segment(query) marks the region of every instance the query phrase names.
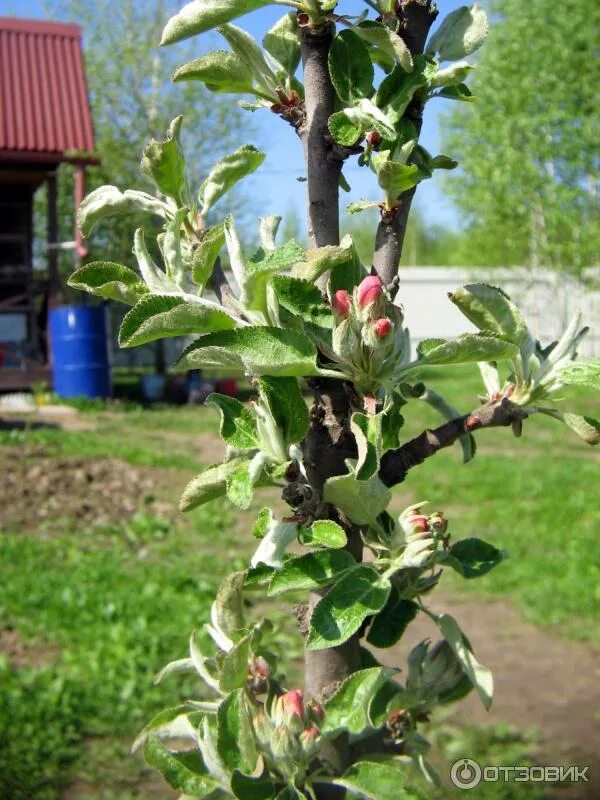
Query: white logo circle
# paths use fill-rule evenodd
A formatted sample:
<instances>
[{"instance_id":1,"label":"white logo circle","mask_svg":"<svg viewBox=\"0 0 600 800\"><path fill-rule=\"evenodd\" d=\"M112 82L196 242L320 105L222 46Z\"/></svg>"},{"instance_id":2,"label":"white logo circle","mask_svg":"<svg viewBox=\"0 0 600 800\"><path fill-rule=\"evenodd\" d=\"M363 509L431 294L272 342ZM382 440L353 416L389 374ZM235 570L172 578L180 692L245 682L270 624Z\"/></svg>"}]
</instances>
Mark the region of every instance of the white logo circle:
<instances>
[{"instance_id":1,"label":"white logo circle","mask_svg":"<svg viewBox=\"0 0 600 800\"><path fill-rule=\"evenodd\" d=\"M463 789L470 789L475 787L480 783L482 776L482 772L481 768L477 762L469 758L461 758L452 765L450 773L450 777L453 784L457 787Z\"/></svg>"}]
</instances>

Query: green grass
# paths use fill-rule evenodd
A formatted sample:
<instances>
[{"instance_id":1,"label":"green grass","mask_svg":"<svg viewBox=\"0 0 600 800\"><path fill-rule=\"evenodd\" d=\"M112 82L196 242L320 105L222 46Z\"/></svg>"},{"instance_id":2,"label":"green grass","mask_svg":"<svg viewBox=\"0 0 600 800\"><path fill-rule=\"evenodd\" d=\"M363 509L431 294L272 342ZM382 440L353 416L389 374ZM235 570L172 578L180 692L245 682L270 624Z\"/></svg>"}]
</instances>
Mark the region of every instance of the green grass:
<instances>
[{"instance_id":1,"label":"green grass","mask_svg":"<svg viewBox=\"0 0 600 800\"><path fill-rule=\"evenodd\" d=\"M152 676L168 661L185 655L189 633L206 621L218 582L228 570L244 567L255 544L225 503L214 503L170 523L143 510L112 526L84 531L79 524L0 534L0 630L15 629L23 642L25 657L18 667L0 661L0 796L18 800L57 800L74 775L83 775L93 797L103 800L130 800L143 796L142 765L128 754L129 741L154 712L189 695L199 696L202 687L188 679L175 678L156 688ZM525 423L523 439L515 440L509 430L481 432L475 461L463 467L458 446L445 450L411 473L395 493L394 509L423 498L447 514L454 538L477 535L509 551L510 559L484 578L469 584L449 576L443 579L472 592L508 596L532 622L553 627L559 634L600 641L600 557L597 545L600 511L593 498L598 469L597 453L553 420L535 418ZM215 411L201 408L143 408L131 405L87 411L80 416L89 429L67 431L45 428L0 433L0 446L40 445L51 455L120 458L136 466L154 470L162 486L182 488L201 465L219 458L212 441L201 451L196 437L216 431ZM467 729L464 752L491 759L495 752L505 764L516 746L522 756L530 746L507 732ZM424 376L464 412L476 406L479 386L475 369L464 368L451 386L448 373L441 369ZM430 409L413 400L405 409L404 439L441 422ZM298 653L299 641L282 610L271 645L288 657ZM484 798L539 798L531 789L486 787ZM598 415L587 396L579 393L565 408ZM456 738L454 734L440 746L448 752Z\"/></svg>"}]
</instances>

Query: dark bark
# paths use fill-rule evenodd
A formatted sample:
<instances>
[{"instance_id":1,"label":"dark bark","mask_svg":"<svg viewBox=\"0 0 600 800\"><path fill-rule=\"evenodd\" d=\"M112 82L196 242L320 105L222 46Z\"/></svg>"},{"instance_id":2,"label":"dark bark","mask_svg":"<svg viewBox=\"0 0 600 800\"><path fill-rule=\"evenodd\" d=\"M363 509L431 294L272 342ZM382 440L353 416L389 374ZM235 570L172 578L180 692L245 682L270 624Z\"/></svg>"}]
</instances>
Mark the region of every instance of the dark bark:
<instances>
[{"instance_id":1,"label":"dark bark","mask_svg":"<svg viewBox=\"0 0 600 800\"><path fill-rule=\"evenodd\" d=\"M397 273L407 226L409 214L416 187L401 194L398 198L398 204L393 213L382 218L377 230L373 263L375 271L386 285L390 285ZM402 0L398 12L400 24L398 32L413 56L423 52L428 33L438 14L437 6L430 0ZM421 131L423 107L419 99L415 98L408 107L404 116L415 126L418 136Z\"/></svg>"},{"instance_id":2,"label":"dark bark","mask_svg":"<svg viewBox=\"0 0 600 800\"><path fill-rule=\"evenodd\" d=\"M342 161L332 150L327 124L334 109L335 93L329 77L327 58L334 31L334 26L328 23L321 29L301 28L301 44L305 93L305 118L298 131L303 144L307 169L308 207L308 232L311 245L315 247L339 244L339 183Z\"/></svg>"},{"instance_id":3,"label":"dark bark","mask_svg":"<svg viewBox=\"0 0 600 800\"><path fill-rule=\"evenodd\" d=\"M527 411L511 402L507 397L497 401L489 401L471 413L447 422L433 430L427 430L395 450L388 451L382 458L380 466L379 477L388 488L404 481L409 469L420 464L443 448L451 445L462 435L481 429L499 427L518 426L527 416Z\"/></svg>"}]
</instances>

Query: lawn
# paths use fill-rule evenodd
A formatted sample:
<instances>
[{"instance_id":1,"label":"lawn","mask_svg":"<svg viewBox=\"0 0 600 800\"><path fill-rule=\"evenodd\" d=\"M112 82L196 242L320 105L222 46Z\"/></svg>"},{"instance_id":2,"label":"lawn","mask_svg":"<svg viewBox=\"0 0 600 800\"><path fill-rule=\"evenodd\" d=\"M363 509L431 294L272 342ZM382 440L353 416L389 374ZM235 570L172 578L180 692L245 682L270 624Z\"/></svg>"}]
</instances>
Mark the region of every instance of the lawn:
<instances>
[{"instance_id":1,"label":"lawn","mask_svg":"<svg viewBox=\"0 0 600 800\"><path fill-rule=\"evenodd\" d=\"M132 736L156 710L201 690L197 683L177 677L156 687L151 679L165 662L185 655L189 632L205 623L219 578L232 567L243 568L254 545L243 518L223 503L214 503L184 516L176 511L177 494L203 464L219 458L214 411L203 408L141 408L133 406L80 411L75 429L46 428L0 431L0 455L5 481L12 471L12 492L0 510L0 647L6 654L0 657L0 797L15 800L167 798L171 796L128 751ZM472 463L462 468L458 447L443 452L412 473L396 493L395 508L425 498L448 515L455 537L479 535L506 549L511 559L466 591L509 596L527 619L567 637L600 641L600 554L597 546L600 512L593 496L597 480L598 454L553 420L535 419L526 423L523 438L515 439L509 431L486 431L478 437L478 454ZM452 387L442 369L425 377L464 411L476 405L477 372L466 368ZM283 609L277 616L272 646L287 657L299 653L299 641ZM439 422L433 412L415 400L406 409L406 437ZM502 730L486 744L487 751L508 746L524 757L528 744ZM87 464L105 463L105 494L97 494ZM48 503L53 488L76 487L74 502ZM581 393L569 407L594 414L589 397Z\"/></svg>"}]
</instances>

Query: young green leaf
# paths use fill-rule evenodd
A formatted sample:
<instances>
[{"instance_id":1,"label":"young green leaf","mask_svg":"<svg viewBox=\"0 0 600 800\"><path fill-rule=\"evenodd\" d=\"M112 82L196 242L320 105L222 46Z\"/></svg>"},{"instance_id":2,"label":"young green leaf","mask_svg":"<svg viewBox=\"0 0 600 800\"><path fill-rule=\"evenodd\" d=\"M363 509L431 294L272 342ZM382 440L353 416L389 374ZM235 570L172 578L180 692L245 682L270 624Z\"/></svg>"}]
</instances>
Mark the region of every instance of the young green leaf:
<instances>
[{"instance_id":1,"label":"young green leaf","mask_svg":"<svg viewBox=\"0 0 600 800\"><path fill-rule=\"evenodd\" d=\"M354 475L349 474L330 478L326 481L324 489L324 500L342 509L347 516L357 525L373 524L377 525L376 517L390 504L391 492L376 475L366 480L357 480Z\"/></svg>"},{"instance_id":2,"label":"young green leaf","mask_svg":"<svg viewBox=\"0 0 600 800\"><path fill-rule=\"evenodd\" d=\"M256 421L255 417L249 409L236 399L222 394L212 393L207 398L204 404L214 406L219 409L221 418L220 429L220 435L230 445L239 449L253 449L258 447Z\"/></svg>"},{"instance_id":3,"label":"young green leaf","mask_svg":"<svg viewBox=\"0 0 600 800\"><path fill-rule=\"evenodd\" d=\"M404 785L410 774L407 769L406 764L390 756L371 761L359 761L355 763L340 777L332 779L333 783L350 791L352 796L364 800L425 800L425 795L413 786Z\"/></svg>"},{"instance_id":4,"label":"young green leaf","mask_svg":"<svg viewBox=\"0 0 600 800\"><path fill-rule=\"evenodd\" d=\"M227 478L226 486L227 499L242 510L248 509L252 501L254 482L251 468L253 461L246 461L238 466Z\"/></svg>"},{"instance_id":5,"label":"young green leaf","mask_svg":"<svg viewBox=\"0 0 600 800\"><path fill-rule=\"evenodd\" d=\"M293 239L273 250L265 251L261 248L249 261L245 266L243 277L241 282L242 294L242 303L249 309L264 311L267 305L267 285L271 277L279 272L292 266L305 258L305 251Z\"/></svg>"},{"instance_id":6,"label":"young green leaf","mask_svg":"<svg viewBox=\"0 0 600 800\"><path fill-rule=\"evenodd\" d=\"M234 51L242 60L252 75L257 86L266 93L275 95L278 84L277 78L268 64L260 47L251 35L240 28L230 24L218 27L218 32L224 37Z\"/></svg>"},{"instance_id":7,"label":"young green leaf","mask_svg":"<svg viewBox=\"0 0 600 800\"><path fill-rule=\"evenodd\" d=\"M376 613L382 609L387 601L391 587L389 580L380 575L372 566L361 565L349 571L337 581L333 585L326 595L317 603L311 615L307 646L308 650L318 650L337 646L348 640L360 627L365 618Z\"/></svg>"},{"instance_id":8,"label":"young green leaf","mask_svg":"<svg viewBox=\"0 0 600 800\"><path fill-rule=\"evenodd\" d=\"M419 168L413 164L406 164L389 160L385 160L379 167L377 171L378 182L380 186L384 191L387 199L388 205L392 206L399 195L416 185L420 179Z\"/></svg>"},{"instance_id":9,"label":"young green leaf","mask_svg":"<svg viewBox=\"0 0 600 800\"><path fill-rule=\"evenodd\" d=\"M378 667L374 667L357 671L348 677L335 692L324 703L325 715L321 731L325 733L346 729L353 734L360 734L367 728L371 727L369 708L372 700L394 671L393 669Z\"/></svg>"},{"instance_id":10,"label":"young green leaf","mask_svg":"<svg viewBox=\"0 0 600 800\"><path fill-rule=\"evenodd\" d=\"M248 775L237 769L234 769L231 776L231 789L235 797L239 800L269 800L274 797L275 791L275 787L269 776L269 770L263 765L263 770L260 774L256 774L258 771L258 766L252 775ZM259 757L259 765L262 764L262 757Z\"/></svg>"},{"instance_id":11,"label":"young green leaf","mask_svg":"<svg viewBox=\"0 0 600 800\"><path fill-rule=\"evenodd\" d=\"M322 275L338 266L345 269L351 265L353 258L353 243L349 237L345 237L339 245L328 245L306 251L306 261L297 263L292 273L294 277L310 282L314 282ZM318 291L318 287L313 287Z\"/></svg>"},{"instance_id":12,"label":"young green leaf","mask_svg":"<svg viewBox=\"0 0 600 800\"><path fill-rule=\"evenodd\" d=\"M172 79L174 83L191 80L199 80L211 91L225 93L254 93L254 87L252 76L248 71L243 61L237 54L223 50L219 50L210 52L179 67L174 73Z\"/></svg>"},{"instance_id":13,"label":"young green leaf","mask_svg":"<svg viewBox=\"0 0 600 800\"><path fill-rule=\"evenodd\" d=\"M417 90L425 86L437 70L422 56L416 56L414 60L415 67L412 72L407 73L399 66L395 67L391 73L383 79L377 90L374 101L379 108L384 110L389 119L395 124L399 122Z\"/></svg>"},{"instance_id":14,"label":"young green leaf","mask_svg":"<svg viewBox=\"0 0 600 800\"><path fill-rule=\"evenodd\" d=\"M164 219L168 217L168 210L165 203L149 194L140 191L128 190L121 192L116 186L104 185L90 192L82 201L77 212L77 220L78 226L84 236L88 236L99 221L114 216L122 216L141 212L154 214Z\"/></svg>"},{"instance_id":15,"label":"young green leaf","mask_svg":"<svg viewBox=\"0 0 600 800\"><path fill-rule=\"evenodd\" d=\"M135 231L134 238L133 252L137 260L141 275L150 292L158 294L179 294L181 291L177 285L155 264L147 249L144 238L144 232L143 228L139 228Z\"/></svg>"},{"instance_id":16,"label":"young green leaf","mask_svg":"<svg viewBox=\"0 0 600 800\"><path fill-rule=\"evenodd\" d=\"M224 224L221 223L203 232L200 243L194 249L191 261L192 280L202 290L210 278L212 273L213 268L225 241Z\"/></svg>"},{"instance_id":17,"label":"young green leaf","mask_svg":"<svg viewBox=\"0 0 600 800\"><path fill-rule=\"evenodd\" d=\"M260 563L278 570L282 569L284 565L283 561L286 549L291 543L297 539L298 525L292 522L284 522L271 518L267 531L261 541L250 562L250 566L255 569Z\"/></svg>"},{"instance_id":18,"label":"young green leaf","mask_svg":"<svg viewBox=\"0 0 600 800\"><path fill-rule=\"evenodd\" d=\"M208 774L206 768L198 751L187 751L183 753L174 753L169 750L155 737L150 737L146 742L144 749L144 757L147 763L161 773L170 786L183 792L187 795L207 796L221 787L218 781Z\"/></svg>"},{"instance_id":19,"label":"young green leaf","mask_svg":"<svg viewBox=\"0 0 600 800\"><path fill-rule=\"evenodd\" d=\"M248 676L248 661L250 654L250 647L253 634L247 634L227 652L223 654L217 659L219 674L219 688L221 692L228 693L244 686Z\"/></svg>"},{"instance_id":20,"label":"young green leaf","mask_svg":"<svg viewBox=\"0 0 600 800\"><path fill-rule=\"evenodd\" d=\"M184 204L186 188L185 159L179 141L179 132L181 127L182 115L171 122L165 139L160 141L153 139L144 149L140 165L140 170L154 180L159 190L165 195L174 199L180 204Z\"/></svg>"},{"instance_id":21,"label":"young green leaf","mask_svg":"<svg viewBox=\"0 0 600 800\"><path fill-rule=\"evenodd\" d=\"M239 457L215 466L209 467L190 481L186 487L181 498L179 507L181 511L188 511L214 499L225 495L226 491L227 478L247 459L243 457Z\"/></svg>"},{"instance_id":22,"label":"young green leaf","mask_svg":"<svg viewBox=\"0 0 600 800\"><path fill-rule=\"evenodd\" d=\"M188 302L181 297L173 295L152 295L143 296L124 318L119 333L119 345L124 348L136 346L165 337L207 333L213 331L235 329L236 321L222 307L209 301L198 299L193 302Z\"/></svg>"},{"instance_id":23,"label":"young green leaf","mask_svg":"<svg viewBox=\"0 0 600 800\"><path fill-rule=\"evenodd\" d=\"M309 376L317 373L316 360L316 350L314 345L303 332L292 330L285 330L263 326L249 326L244 328L207 334L186 349L177 363L179 368L185 370L203 368L221 369L258 375L293 376Z\"/></svg>"},{"instance_id":24,"label":"young green leaf","mask_svg":"<svg viewBox=\"0 0 600 800\"><path fill-rule=\"evenodd\" d=\"M493 679L491 671L479 663L475 657L463 633L455 619L451 615L443 613L439 615L431 615L458 659L463 669L478 693L485 708L489 710L493 696Z\"/></svg>"},{"instance_id":25,"label":"young green leaf","mask_svg":"<svg viewBox=\"0 0 600 800\"><path fill-rule=\"evenodd\" d=\"M139 275L127 267L113 262L93 262L85 265L76 270L69 278L68 285L76 289L85 291L105 299L115 300L132 306L149 290L140 280Z\"/></svg>"},{"instance_id":26,"label":"young green leaf","mask_svg":"<svg viewBox=\"0 0 600 800\"><path fill-rule=\"evenodd\" d=\"M277 426L281 431L286 444L300 443L306 434L309 422L308 409L304 399L297 379L292 377L281 377L263 376L258 382L261 396L266 403Z\"/></svg>"},{"instance_id":27,"label":"young green leaf","mask_svg":"<svg viewBox=\"0 0 600 800\"><path fill-rule=\"evenodd\" d=\"M434 97L438 97L458 101L469 102L473 102L475 98L471 91L464 83L443 87L432 95Z\"/></svg>"},{"instance_id":28,"label":"young green leaf","mask_svg":"<svg viewBox=\"0 0 600 800\"><path fill-rule=\"evenodd\" d=\"M490 331L506 337L517 345L521 345L529 335L528 330L519 310L503 292L495 287L484 284L471 284L460 288L448 295L450 300L454 303L467 318L481 330Z\"/></svg>"},{"instance_id":29,"label":"young green leaf","mask_svg":"<svg viewBox=\"0 0 600 800\"><path fill-rule=\"evenodd\" d=\"M565 424L587 443L591 445L596 445L600 443L600 422L588 416L583 416L567 412L561 412L555 409L540 409L541 412L549 415Z\"/></svg>"},{"instance_id":30,"label":"young green leaf","mask_svg":"<svg viewBox=\"0 0 600 800\"><path fill-rule=\"evenodd\" d=\"M291 12L284 15L266 34L263 39L263 46L266 50L289 76L293 76L300 62L300 45L296 12Z\"/></svg>"},{"instance_id":31,"label":"young green leaf","mask_svg":"<svg viewBox=\"0 0 600 800\"><path fill-rule=\"evenodd\" d=\"M421 341L417 349L420 364L439 365L466 363L476 361L509 360L517 354L518 350L516 346L506 340L480 334L463 334L456 338L451 340L430 339Z\"/></svg>"},{"instance_id":32,"label":"young green leaf","mask_svg":"<svg viewBox=\"0 0 600 800\"><path fill-rule=\"evenodd\" d=\"M449 552L450 557L446 563L456 569L466 579L476 578L486 574L506 558L506 553L487 542L474 537L457 541L450 547Z\"/></svg>"},{"instance_id":33,"label":"young green leaf","mask_svg":"<svg viewBox=\"0 0 600 800\"><path fill-rule=\"evenodd\" d=\"M600 391L600 360L579 360L569 362L563 367L559 371L558 377L561 382L568 385L580 385L589 387Z\"/></svg>"},{"instance_id":34,"label":"young green leaf","mask_svg":"<svg viewBox=\"0 0 600 800\"><path fill-rule=\"evenodd\" d=\"M374 78L374 70L368 50L358 35L351 30L342 30L334 39L329 50L328 61L331 80L339 97L343 102L351 105L363 98L370 97Z\"/></svg>"},{"instance_id":35,"label":"young green leaf","mask_svg":"<svg viewBox=\"0 0 600 800\"><path fill-rule=\"evenodd\" d=\"M427 54L433 55L437 52L441 61L455 61L461 59L477 50L483 43L488 35L489 27L486 13L479 3L474 3L472 7L462 6L449 13L444 19L438 29L430 39L426 48Z\"/></svg>"},{"instance_id":36,"label":"young green leaf","mask_svg":"<svg viewBox=\"0 0 600 800\"><path fill-rule=\"evenodd\" d=\"M250 774L254 771L258 758L251 719L251 714L245 690L240 688L234 691L225 698L219 707L217 715L217 747L218 753L223 763L228 770L238 769L245 773Z\"/></svg>"},{"instance_id":37,"label":"young green leaf","mask_svg":"<svg viewBox=\"0 0 600 800\"><path fill-rule=\"evenodd\" d=\"M352 29L360 38L381 49L383 52L400 65L405 72L410 73L413 69L413 60L409 49L401 37L384 24L370 20L365 20Z\"/></svg>"},{"instance_id":38,"label":"young green leaf","mask_svg":"<svg viewBox=\"0 0 600 800\"><path fill-rule=\"evenodd\" d=\"M165 709L157 714L142 730L133 743L131 750L134 754L147 740L150 736L155 735L162 739L176 738L189 740L196 743L197 739L196 727L202 716L202 712L194 712L191 706L183 704L176 707Z\"/></svg>"},{"instance_id":39,"label":"young green leaf","mask_svg":"<svg viewBox=\"0 0 600 800\"><path fill-rule=\"evenodd\" d=\"M276 215L269 215L259 218L259 237L261 246L264 251L274 251L276 248L276 235L283 217Z\"/></svg>"},{"instance_id":40,"label":"young green leaf","mask_svg":"<svg viewBox=\"0 0 600 800\"><path fill-rule=\"evenodd\" d=\"M301 534L301 541L303 545L315 547L342 548L347 544L347 537L346 533L342 527L331 520L317 520L308 528L302 529Z\"/></svg>"},{"instance_id":41,"label":"young green leaf","mask_svg":"<svg viewBox=\"0 0 600 800\"><path fill-rule=\"evenodd\" d=\"M286 561L281 569L273 575L269 588L269 596L278 595L288 591L305 590L310 590L329 584L339 575L356 566L356 562L349 552L342 550L323 550L325 551L312 552Z\"/></svg>"},{"instance_id":42,"label":"young green leaf","mask_svg":"<svg viewBox=\"0 0 600 800\"><path fill-rule=\"evenodd\" d=\"M160 46L171 44L217 27L234 19L269 4L270 0L193 0L184 6L179 12L169 19L163 31Z\"/></svg>"},{"instance_id":43,"label":"young green leaf","mask_svg":"<svg viewBox=\"0 0 600 800\"><path fill-rule=\"evenodd\" d=\"M383 609L374 617L369 629L367 640L373 647L384 648L391 647L399 641L410 622L415 618L419 610L419 606L412 601L402 597L396 588L392 587L390 595Z\"/></svg>"},{"instance_id":44,"label":"young green leaf","mask_svg":"<svg viewBox=\"0 0 600 800\"><path fill-rule=\"evenodd\" d=\"M232 154L226 156L215 164L200 187L198 198L203 216L207 213L221 197L243 178L255 171L264 162L265 154L250 145L244 145Z\"/></svg>"}]
</instances>

